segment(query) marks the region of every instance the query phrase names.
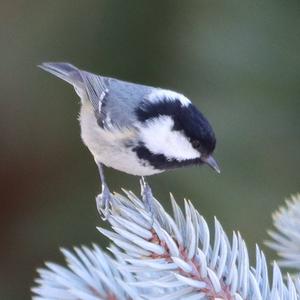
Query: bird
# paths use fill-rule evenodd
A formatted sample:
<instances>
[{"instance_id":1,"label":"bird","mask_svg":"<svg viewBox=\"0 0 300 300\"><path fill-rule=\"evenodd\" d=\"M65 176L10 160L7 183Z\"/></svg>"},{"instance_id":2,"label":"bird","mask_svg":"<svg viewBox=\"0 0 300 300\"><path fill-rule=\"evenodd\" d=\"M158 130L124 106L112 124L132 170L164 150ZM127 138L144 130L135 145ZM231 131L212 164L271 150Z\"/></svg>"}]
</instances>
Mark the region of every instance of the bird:
<instances>
[{"instance_id":1,"label":"bird","mask_svg":"<svg viewBox=\"0 0 300 300\"><path fill-rule=\"evenodd\" d=\"M219 166L211 154L215 151L216 141L215 134L209 122L196 106L187 97L180 93L171 90L134 83L91 73L66 62L46 62L39 65L40 68L54 75L72 85L81 100L81 105L79 118L82 140L92 154L99 169L100 178L102 185L102 198L103 212L108 210L110 195L103 171L103 165L129 174L143 177L161 173L167 170L189 166L207 164L220 174Z\"/></svg>"}]
</instances>

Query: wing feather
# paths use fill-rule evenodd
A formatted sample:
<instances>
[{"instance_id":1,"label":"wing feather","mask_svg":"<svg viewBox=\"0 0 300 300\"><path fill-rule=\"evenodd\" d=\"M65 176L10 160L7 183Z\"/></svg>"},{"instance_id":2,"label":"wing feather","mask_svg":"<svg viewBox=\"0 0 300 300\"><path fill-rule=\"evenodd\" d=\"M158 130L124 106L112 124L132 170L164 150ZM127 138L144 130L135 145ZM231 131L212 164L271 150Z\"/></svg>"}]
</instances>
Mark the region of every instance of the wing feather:
<instances>
[{"instance_id":1,"label":"wing feather","mask_svg":"<svg viewBox=\"0 0 300 300\"><path fill-rule=\"evenodd\" d=\"M47 63L43 63L40 67L45 70L73 85L77 93L81 97L83 97L82 91L85 92L94 109L97 122L102 128L108 128L112 126L120 128L131 128L138 121L136 113L137 108L141 105L143 101L147 101L147 96L156 90L154 87L147 86L128 82L98 75L79 69L71 64L62 62L51 62Z\"/></svg>"},{"instance_id":2,"label":"wing feather","mask_svg":"<svg viewBox=\"0 0 300 300\"><path fill-rule=\"evenodd\" d=\"M101 112L101 108L105 97L109 92L109 81L108 79L101 76L90 73L85 71L81 71L81 75L89 98L93 105L94 109L99 111L99 113Z\"/></svg>"}]
</instances>

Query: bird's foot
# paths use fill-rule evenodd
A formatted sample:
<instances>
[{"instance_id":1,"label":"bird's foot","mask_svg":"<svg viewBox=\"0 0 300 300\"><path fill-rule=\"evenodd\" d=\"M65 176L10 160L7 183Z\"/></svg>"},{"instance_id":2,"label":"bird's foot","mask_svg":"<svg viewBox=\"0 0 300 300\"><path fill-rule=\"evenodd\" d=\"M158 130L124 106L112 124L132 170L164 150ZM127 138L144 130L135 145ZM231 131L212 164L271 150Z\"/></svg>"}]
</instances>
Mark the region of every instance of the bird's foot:
<instances>
[{"instance_id":1,"label":"bird's foot","mask_svg":"<svg viewBox=\"0 0 300 300\"><path fill-rule=\"evenodd\" d=\"M96 198L96 202L98 211L100 214L103 220L107 220L108 215L111 202L111 194L109 189L107 185L103 183L102 188L102 192Z\"/></svg>"},{"instance_id":2,"label":"bird's foot","mask_svg":"<svg viewBox=\"0 0 300 300\"><path fill-rule=\"evenodd\" d=\"M142 198L145 205L145 207L151 215L152 220L154 220L155 211L154 202L152 191L150 187L144 178L143 176L141 180L142 182Z\"/></svg>"}]
</instances>

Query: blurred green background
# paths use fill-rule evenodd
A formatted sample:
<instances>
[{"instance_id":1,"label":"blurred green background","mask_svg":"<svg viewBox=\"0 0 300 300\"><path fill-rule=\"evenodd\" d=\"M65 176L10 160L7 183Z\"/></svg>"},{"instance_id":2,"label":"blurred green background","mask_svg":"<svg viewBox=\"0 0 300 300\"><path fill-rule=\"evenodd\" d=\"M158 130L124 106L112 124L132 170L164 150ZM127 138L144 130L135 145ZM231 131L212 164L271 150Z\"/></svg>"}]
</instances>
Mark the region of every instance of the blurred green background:
<instances>
[{"instance_id":1,"label":"blurred green background","mask_svg":"<svg viewBox=\"0 0 300 300\"><path fill-rule=\"evenodd\" d=\"M95 196L100 191L97 169L90 154L80 140L78 121L79 100L70 86L35 67L43 61L69 61L87 70L121 79L169 88L182 92L194 101L213 124L218 140L215 156L223 172L219 177L207 167L182 169L155 176L149 179L155 193L169 209L168 192L172 191L182 206L183 196L192 199L195 205L212 225L213 215L218 217L228 233L238 229L246 240L252 257L256 241L260 246L267 236L266 229L271 227L271 214L283 201L285 197L300 190L299 182L300 154L300 1L121 1L49 1L18 1L0 1L0 36L1 142L0 153L1 167L0 178L2 190L1 196L0 299L29 299L36 268L42 266L45 260L62 261L58 248L95 242L106 246L107 242L94 228L102 223L95 208ZM138 191L138 178L110 170L105 171L111 189L119 191L122 186ZM276 257L263 247L270 258Z\"/></svg>"}]
</instances>

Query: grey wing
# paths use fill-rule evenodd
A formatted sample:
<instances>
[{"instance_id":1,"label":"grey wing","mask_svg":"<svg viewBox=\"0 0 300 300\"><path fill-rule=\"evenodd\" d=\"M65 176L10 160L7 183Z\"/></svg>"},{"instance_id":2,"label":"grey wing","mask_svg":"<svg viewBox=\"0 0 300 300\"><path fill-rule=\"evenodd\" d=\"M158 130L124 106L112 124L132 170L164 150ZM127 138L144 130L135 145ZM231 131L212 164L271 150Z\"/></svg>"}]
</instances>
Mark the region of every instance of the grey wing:
<instances>
[{"instance_id":1,"label":"grey wing","mask_svg":"<svg viewBox=\"0 0 300 300\"><path fill-rule=\"evenodd\" d=\"M103 78L103 77L95 75L91 73L81 70L69 63L61 62L48 62L46 63L42 63L39 67L48 72L60 78L65 81L74 86L75 90L78 92L79 96L81 91L86 92L89 98L95 109L98 105L101 98L103 98L104 94L107 89L107 84Z\"/></svg>"},{"instance_id":2,"label":"grey wing","mask_svg":"<svg viewBox=\"0 0 300 300\"><path fill-rule=\"evenodd\" d=\"M105 126L106 115L104 111L104 107L103 103L106 101L106 97L109 92L109 79L107 78L84 71L80 71L81 77L83 81L83 87L94 109L95 115L97 119L97 123L102 127L106 127Z\"/></svg>"},{"instance_id":3,"label":"grey wing","mask_svg":"<svg viewBox=\"0 0 300 300\"><path fill-rule=\"evenodd\" d=\"M121 128L122 127L126 127L130 128L137 120L135 111L146 97L154 88L146 86L127 82L111 78L101 76L82 71L81 73L83 78L88 96L94 108L98 124L104 128L108 128L112 126Z\"/></svg>"},{"instance_id":4,"label":"grey wing","mask_svg":"<svg viewBox=\"0 0 300 300\"><path fill-rule=\"evenodd\" d=\"M141 103L155 88L151 87L127 82L107 77L101 76L85 71L79 69L71 64L63 62L47 62L40 65L41 68L73 85L77 93L81 96L83 91L86 93L94 109L98 124L103 127L109 127L113 126L120 127L131 127L134 122L137 121L135 111Z\"/></svg>"}]
</instances>

